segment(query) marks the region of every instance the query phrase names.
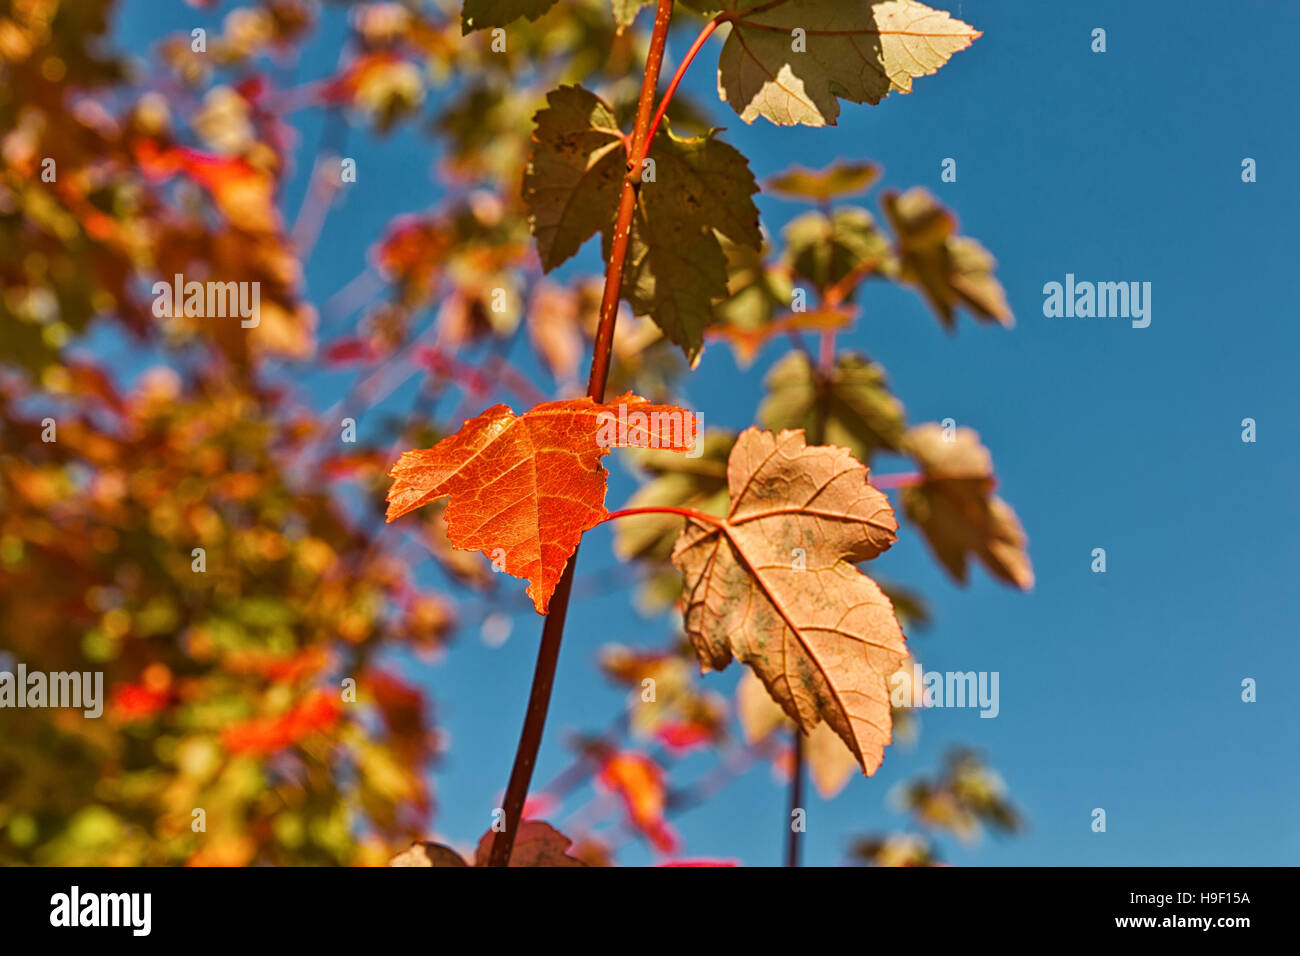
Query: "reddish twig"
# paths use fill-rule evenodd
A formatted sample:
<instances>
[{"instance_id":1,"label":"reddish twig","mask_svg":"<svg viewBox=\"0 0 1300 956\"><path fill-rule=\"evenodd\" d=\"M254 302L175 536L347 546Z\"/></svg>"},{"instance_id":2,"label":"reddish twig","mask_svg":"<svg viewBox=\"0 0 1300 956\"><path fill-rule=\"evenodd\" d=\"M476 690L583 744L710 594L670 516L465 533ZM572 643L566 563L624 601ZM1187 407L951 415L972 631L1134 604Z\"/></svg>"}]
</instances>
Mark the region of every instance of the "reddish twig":
<instances>
[{"instance_id":1,"label":"reddish twig","mask_svg":"<svg viewBox=\"0 0 1300 956\"><path fill-rule=\"evenodd\" d=\"M609 513L602 521L608 521L629 516L659 513L677 515L704 523L718 525L723 523L721 519L689 509L667 506L646 506L627 508Z\"/></svg>"},{"instance_id":2,"label":"reddish twig","mask_svg":"<svg viewBox=\"0 0 1300 956\"><path fill-rule=\"evenodd\" d=\"M636 198L636 185L640 162L632 157L642 156L647 142L654 97L662 64L673 4L672 0L659 0L635 124L628 153L628 168L624 177L607 270L588 388L588 394L597 402L603 401L612 353L613 335L621 292L621 280L629 243Z\"/></svg>"},{"instance_id":3,"label":"reddish twig","mask_svg":"<svg viewBox=\"0 0 1300 956\"><path fill-rule=\"evenodd\" d=\"M578 553L576 548L567 564L551 600L542 635L526 716L504 800L504 828L495 834L488 866L508 866L545 724ZM621 284L636 199L635 170L630 163L623 185L607 271L587 395L602 403L608 378ZM654 98L657 89L674 0L659 0L628 157L639 154L647 138Z\"/></svg>"},{"instance_id":4,"label":"reddish twig","mask_svg":"<svg viewBox=\"0 0 1300 956\"><path fill-rule=\"evenodd\" d=\"M693 60L708 39L724 19L723 14L719 14L709 21L700 32L677 69L668 86L651 122L640 154L635 161L638 166L643 161L657 132L669 105L676 91Z\"/></svg>"}]
</instances>

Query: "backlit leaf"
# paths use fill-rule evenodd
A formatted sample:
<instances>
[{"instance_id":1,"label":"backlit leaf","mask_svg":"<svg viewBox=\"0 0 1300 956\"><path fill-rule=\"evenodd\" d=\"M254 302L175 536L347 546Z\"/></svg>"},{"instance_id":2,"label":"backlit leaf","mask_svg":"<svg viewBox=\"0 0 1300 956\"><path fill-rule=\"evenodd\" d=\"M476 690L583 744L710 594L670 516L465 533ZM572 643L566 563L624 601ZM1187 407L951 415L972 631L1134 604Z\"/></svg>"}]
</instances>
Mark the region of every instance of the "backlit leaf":
<instances>
[{"instance_id":1,"label":"backlit leaf","mask_svg":"<svg viewBox=\"0 0 1300 956\"><path fill-rule=\"evenodd\" d=\"M748 124L761 115L780 125L835 125L839 112L837 97L857 103L877 103L891 92L910 93L913 78L936 72L955 53L966 48L981 34L961 21L912 0L886 0L882 2L835 0L726 0L732 29L719 58L718 92ZM795 30L803 30L807 49L797 50Z\"/></svg>"},{"instance_id":2,"label":"backlit leaf","mask_svg":"<svg viewBox=\"0 0 1300 956\"><path fill-rule=\"evenodd\" d=\"M789 223L782 232L786 245L784 257L796 277L806 280L819 290L825 290L854 273L863 276L892 267L893 254L887 237L879 231L870 212L859 207L840 207L829 215L819 212L806 213Z\"/></svg>"},{"instance_id":3,"label":"backlit leaf","mask_svg":"<svg viewBox=\"0 0 1300 956\"><path fill-rule=\"evenodd\" d=\"M598 461L613 447L637 446L687 450L695 433L694 416L678 408L651 404L631 392L601 406L586 398L544 403L518 417L502 403L465 422L461 430L429 449L406 451L392 469L387 521L449 495L446 515L449 541L458 549L482 551L502 571L530 582L528 590L537 611L544 614L560 576L584 531L605 519L606 473ZM625 422L623 429L610 422Z\"/></svg>"},{"instance_id":4,"label":"backlit leaf","mask_svg":"<svg viewBox=\"0 0 1300 956\"><path fill-rule=\"evenodd\" d=\"M810 170L798 165L768 180L765 185L767 191L790 198L806 200L819 203L824 203L834 198L857 194L868 189L880 175L880 167L870 163L839 161L821 170Z\"/></svg>"},{"instance_id":5,"label":"backlit leaf","mask_svg":"<svg viewBox=\"0 0 1300 956\"><path fill-rule=\"evenodd\" d=\"M652 3L654 0L610 0L616 22L621 30L632 24L641 8Z\"/></svg>"},{"instance_id":6,"label":"backlit leaf","mask_svg":"<svg viewBox=\"0 0 1300 956\"><path fill-rule=\"evenodd\" d=\"M552 866L585 866L588 864L566 853L573 842L547 823L533 820L520 820L509 862L509 867ZM471 866L458 853L445 845L429 842L416 842L407 850L393 857L388 864L393 867L464 867ZM487 867L497 830L489 829L481 838L476 850L473 866Z\"/></svg>"},{"instance_id":7,"label":"backlit leaf","mask_svg":"<svg viewBox=\"0 0 1300 956\"><path fill-rule=\"evenodd\" d=\"M545 822L530 820L521 820L509 861L509 867L526 867L587 866L585 862L569 855L568 850L573 841ZM475 866L487 866L496 833L490 829L482 836L476 851Z\"/></svg>"},{"instance_id":8,"label":"backlit leaf","mask_svg":"<svg viewBox=\"0 0 1300 956\"><path fill-rule=\"evenodd\" d=\"M389 867L467 867L468 865L460 855L446 845L429 842L415 842L405 851L394 856L389 862Z\"/></svg>"}]
</instances>

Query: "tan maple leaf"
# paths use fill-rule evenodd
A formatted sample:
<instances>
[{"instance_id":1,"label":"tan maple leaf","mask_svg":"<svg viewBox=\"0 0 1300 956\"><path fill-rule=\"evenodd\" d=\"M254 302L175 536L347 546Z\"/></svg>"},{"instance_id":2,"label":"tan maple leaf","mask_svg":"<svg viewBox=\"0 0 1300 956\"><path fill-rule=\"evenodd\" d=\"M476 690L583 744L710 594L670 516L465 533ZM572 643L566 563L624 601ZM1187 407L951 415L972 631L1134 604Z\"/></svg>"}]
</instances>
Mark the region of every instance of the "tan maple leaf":
<instances>
[{"instance_id":1,"label":"tan maple leaf","mask_svg":"<svg viewBox=\"0 0 1300 956\"><path fill-rule=\"evenodd\" d=\"M893 543L898 524L886 497L867 483L867 469L842 447L806 445L803 430L771 432L750 428L738 438L727 467L731 504L725 519L688 518L671 557L684 576L684 623L704 669L722 669L734 657L751 666L773 698L800 728L810 733L823 719L842 739L867 774L874 773L892 736L888 679L908 657L904 637L889 600L876 583L853 565L877 556Z\"/></svg>"}]
</instances>

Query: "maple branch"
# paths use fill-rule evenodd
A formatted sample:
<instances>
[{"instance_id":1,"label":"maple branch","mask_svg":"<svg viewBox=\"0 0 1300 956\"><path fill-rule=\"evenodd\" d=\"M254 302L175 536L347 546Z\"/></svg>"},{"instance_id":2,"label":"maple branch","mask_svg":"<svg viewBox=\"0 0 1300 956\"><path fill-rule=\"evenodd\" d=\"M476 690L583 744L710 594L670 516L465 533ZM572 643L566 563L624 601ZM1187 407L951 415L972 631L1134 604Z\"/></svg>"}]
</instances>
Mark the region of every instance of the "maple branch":
<instances>
[{"instance_id":1,"label":"maple branch","mask_svg":"<svg viewBox=\"0 0 1300 956\"><path fill-rule=\"evenodd\" d=\"M504 829L495 834L488 866L507 867L543 734L578 554L576 547L557 585L545 621L526 716L506 792ZM630 162L623 183L608 265L587 393L596 402L603 402L610 364L621 286L636 199L635 168ZM646 141L673 9L673 0L659 0L628 158L639 152Z\"/></svg>"},{"instance_id":2,"label":"maple branch","mask_svg":"<svg viewBox=\"0 0 1300 956\"><path fill-rule=\"evenodd\" d=\"M624 517L646 514L660 513L677 515L704 523L720 526L723 522L718 518L690 509L667 506L645 506L621 509L610 513L604 518L602 522Z\"/></svg>"},{"instance_id":3,"label":"maple branch","mask_svg":"<svg viewBox=\"0 0 1300 956\"><path fill-rule=\"evenodd\" d=\"M607 270L588 388L588 393L596 403L603 401L612 353L613 337L621 291L621 280L629 243L636 198L636 179L639 163L632 157L641 156L647 142L652 110L662 64L674 0L659 0L629 152L628 168L624 177Z\"/></svg>"},{"instance_id":4,"label":"maple branch","mask_svg":"<svg viewBox=\"0 0 1300 956\"><path fill-rule=\"evenodd\" d=\"M492 867L504 867L508 864L542 737L555 675L563 630L572 585L577 554L575 550L556 588L546 617L532 683L526 716L504 800L505 828L495 834L488 865Z\"/></svg>"}]
</instances>

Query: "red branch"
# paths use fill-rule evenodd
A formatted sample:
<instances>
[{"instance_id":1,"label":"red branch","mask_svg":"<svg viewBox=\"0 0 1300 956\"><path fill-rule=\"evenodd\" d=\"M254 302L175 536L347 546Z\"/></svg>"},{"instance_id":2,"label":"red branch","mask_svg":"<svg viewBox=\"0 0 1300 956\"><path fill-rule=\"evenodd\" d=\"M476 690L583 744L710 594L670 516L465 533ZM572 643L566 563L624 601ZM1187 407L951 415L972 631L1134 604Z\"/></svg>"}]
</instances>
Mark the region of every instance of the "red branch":
<instances>
[{"instance_id":1,"label":"red branch","mask_svg":"<svg viewBox=\"0 0 1300 956\"><path fill-rule=\"evenodd\" d=\"M576 549L567 564L553 596L543 630L526 717L507 788L504 803L504 829L495 833L488 866L501 867L508 866L544 729L578 554ZM635 170L630 164L623 182L619 209L608 264L587 394L596 402L603 402L609 370L622 279L636 199ZM647 141L652 110L660 76L674 0L659 0L628 157L639 154Z\"/></svg>"}]
</instances>

